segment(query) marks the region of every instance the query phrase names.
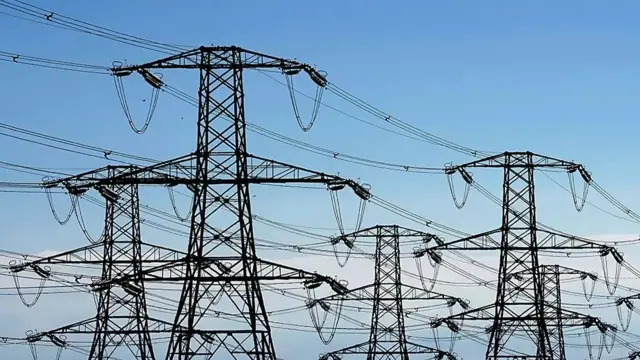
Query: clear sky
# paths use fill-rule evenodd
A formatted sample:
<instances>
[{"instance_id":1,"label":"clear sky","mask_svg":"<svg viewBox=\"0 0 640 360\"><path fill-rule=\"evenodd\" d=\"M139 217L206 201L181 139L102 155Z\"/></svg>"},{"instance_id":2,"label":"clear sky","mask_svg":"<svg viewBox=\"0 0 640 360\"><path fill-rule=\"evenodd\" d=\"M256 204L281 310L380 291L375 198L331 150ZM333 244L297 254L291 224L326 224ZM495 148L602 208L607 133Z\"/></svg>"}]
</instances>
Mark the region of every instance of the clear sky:
<instances>
[{"instance_id":1,"label":"clear sky","mask_svg":"<svg viewBox=\"0 0 640 360\"><path fill-rule=\"evenodd\" d=\"M395 3L355 1L293 2L187 2L114 0L107 3L53 0L31 2L65 15L148 39L182 45L233 45L306 62L328 72L328 80L386 112L421 129L469 147L490 151L527 150L582 163L602 186L632 209L637 207L636 135L640 76L639 2L562 1L515 2L501 1L404 1ZM51 70L0 62L0 122L92 145L162 160L192 151L195 142L194 109L163 93L147 133L137 136L129 129L110 77ZM328 92L322 101L344 113L322 106L313 129L306 133L297 128L286 87L259 73L250 73L246 79L247 120L293 138L343 154L399 164L441 167L444 163L470 160L455 152L375 128L352 117L395 129ZM321 156L250 134L249 152L326 172L336 173L370 183L375 194L430 219L472 233L499 227L498 207L473 190L463 211L454 208L445 176L397 172L350 164ZM2 15L10 10L0 6L0 51L53 59L109 66L114 60L137 63L155 59L159 54L84 34L57 29ZM5 209L0 224L3 229L1 248L34 253L45 250L63 250L86 242L74 223L62 229L51 218L44 194L5 194L0 199ZM570 195L543 176L538 176L539 219L554 227L581 235L638 234L637 224L622 221L588 205L582 213L575 212ZM257 214L283 223L336 228L328 195L313 190L257 189L252 207ZM3 137L0 143L0 161L68 172L97 167L106 162ZM128 78L124 81L135 122L142 124L150 91L140 79ZM194 96L197 85L193 76L165 72L165 81ZM417 226L370 205L364 225L397 222ZM501 175L492 170L476 172L478 181L499 196ZM261 237L292 243L308 241L256 225ZM355 221L356 204L347 193L343 204L346 228ZM38 181L40 177L0 169L4 181ZM589 200L606 210L625 217L592 190ZM296 78L296 88L310 95L315 91L309 79ZM307 122L313 103L298 96L303 120ZM89 231L99 233L100 211L88 216ZM172 211L168 198L143 200ZM568 187L567 175L557 173L553 178ZM64 200L56 197L56 202L62 209ZM269 74L282 82L282 74Z\"/></svg>"}]
</instances>

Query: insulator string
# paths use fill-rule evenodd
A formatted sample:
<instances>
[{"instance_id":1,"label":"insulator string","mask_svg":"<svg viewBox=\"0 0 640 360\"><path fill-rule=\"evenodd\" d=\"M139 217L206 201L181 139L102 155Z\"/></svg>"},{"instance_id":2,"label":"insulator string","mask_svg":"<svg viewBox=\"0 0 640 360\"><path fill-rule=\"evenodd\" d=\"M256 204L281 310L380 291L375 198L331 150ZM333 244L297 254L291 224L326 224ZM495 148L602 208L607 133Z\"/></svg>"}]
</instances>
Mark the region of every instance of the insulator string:
<instances>
[{"instance_id":1,"label":"insulator string","mask_svg":"<svg viewBox=\"0 0 640 360\"><path fill-rule=\"evenodd\" d=\"M61 225L65 225L70 219L76 209L77 201L77 197L73 195L69 194L68 195L71 201L71 206L69 211L63 220L58 214L53 203L52 192L51 188L45 187L44 190L53 215L57 222Z\"/></svg>"},{"instance_id":2,"label":"insulator string","mask_svg":"<svg viewBox=\"0 0 640 360\"><path fill-rule=\"evenodd\" d=\"M610 295L614 295L615 292L619 283L621 272L622 264L614 260L616 265L615 274L612 282L609 275L608 261L607 259L608 255L600 256L603 269L604 280L608 291Z\"/></svg>"},{"instance_id":3,"label":"insulator string","mask_svg":"<svg viewBox=\"0 0 640 360\"><path fill-rule=\"evenodd\" d=\"M569 181L570 189L575 207L578 212L582 211L586 203L589 189L589 182L584 182L583 188L583 192L581 198L578 198L576 190L575 181L575 172L568 172Z\"/></svg>"},{"instance_id":4,"label":"insulator string","mask_svg":"<svg viewBox=\"0 0 640 360\"><path fill-rule=\"evenodd\" d=\"M168 191L171 204L173 209L176 216L180 221L185 222L189 220L192 213L193 207L191 206L190 205L189 210L185 216L181 216L176 203L175 198L174 191L172 186L167 186Z\"/></svg>"},{"instance_id":5,"label":"insulator string","mask_svg":"<svg viewBox=\"0 0 640 360\"><path fill-rule=\"evenodd\" d=\"M428 280L429 284L426 283L422 264L421 257L415 257L416 264L420 281L425 291L432 291L436 283L440 268L441 264L440 263L432 262L431 257L429 257L429 262L432 266L433 270L433 274Z\"/></svg>"},{"instance_id":6,"label":"insulator string","mask_svg":"<svg viewBox=\"0 0 640 360\"><path fill-rule=\"evenodd\" d=\"M453 174L448 174L446 175L450 191L455 205L458 209L462 209L466 203L469 195L471 186L469 183L465 182L464 191L462 201L458 201L453 180Z\"/></svg>"},{"instance_id":7,"label":"insulator string","mask_svg":"<svg viewBox=\"0 0 640 360\"><path fill-rule=\"evenodd\" d=\"M90 243L94 244L100 242L104 240L105 232L105 228L104 226L101 234L98 239L94 239L89 233L86 226L83 215L82 211L82 207L79 200L76 200L76 209L75 213L78 224L86 238Z\"/></svg>"},{"instance_id":8,"label":"insulator string","mask_svg":"<svg viewBox=\"0 0 640 360\"><path fill-rule=\"evenodd\" d=\"M147 116L143 125L140 129L137 127L130 112L129 106L123 83L122 76L113 76L114 81L118 98L125 115L130 126L133 131L138 134L144 134L148 128L150 124L156 109L160 90L160 88L153 87L151 93L149 107L147 112Z\"/></svg>"},{"instance_id":9,"label":"insulator string","mask_svg":"<svg viewBox=\"0 0 640 360\"><path fill-rule=\"evenodd\" d=\"M313 126L316 120L320 107L322 103L322 98L324 90L323 86L317 86L315 95L314 104L312 111L311 117L308 125L304 125L300 115L296 97L295 94L296 91L293 84L293 80L292 75L285 75L286 82L290 97L295 117L300 128L305 132L309 131Z\"/></svg>"}]
</instances>

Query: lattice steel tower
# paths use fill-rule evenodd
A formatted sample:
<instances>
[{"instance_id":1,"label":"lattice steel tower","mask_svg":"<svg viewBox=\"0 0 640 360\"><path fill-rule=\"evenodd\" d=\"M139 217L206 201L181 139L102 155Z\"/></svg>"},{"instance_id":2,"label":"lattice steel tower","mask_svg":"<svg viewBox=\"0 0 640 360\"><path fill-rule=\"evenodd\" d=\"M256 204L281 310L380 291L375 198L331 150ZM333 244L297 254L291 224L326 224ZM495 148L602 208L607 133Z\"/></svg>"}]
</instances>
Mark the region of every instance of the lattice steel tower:
<instances>
[{"instance_id":1,"label":"lattice steel tower","mask_svg":"<svg viewBox=\"0 0 640 360\"><path fill-rule=\"evenodd\" d=\"M257 257L254 241L249 188L249 184L299 182L332 184L334 189L349 186L363 199L369 199L368 189L353 182L247 154L243 75L244 69L279 69L288 77L305 71L320 88L328 84L323 75L308 65L243 49L235 46L224 47L202 47L139 66L121 66L113 69L114 76L121 77L137 72L156 89L166 85L150 73L155 69L193 69L199 72L197 147L190 159L195 162L195 171L188 175L190 189L194 196L187 256L182 264L180 279L184 284L173 326L167 354L168 359L212 358L219 351L225 352L234 359L242 355L254 359L275 360L275 353L269 324L260 286L260 280L281 278L280 273L291 269L274 264L268 264ZM218 328L198 329L200 321L211 305L206 294L217 287L224 282L229 289L217 289L232 301L242 325L235 328ZM185 174L184 168L167 166L165 170L172 174ZM319 276L306 273L296 272L298 279L313 279ZM212 268L211 262L230 262L222 268ZM258 166L250 167L252 161L258 161Z\"/></svg>"},{"instance_id":2,"label":"lattice steel tower","mask_svg":"<svg viewBox=\"0 0 640 360\"><path fill-rule=\"evenodd\" d=\"M376 242L375 259L375 278L372 284L353 289L344 294L331 296L316 300L315 304L332 301L372 301L373 305L371 321L371 329L368 341L321 355L320 360L335 359L340 359L342 355L357 354L365 354L367 360L384 360L395 359L408 360L411 355L425 355L429 354L438 359L452 359L456 358L451 353L412 342L407 340L405 329L403 305L403 301L420 300L445 301L449 307L459 304L465 309L468 304L461 299L403 284L401 278L400 249L400 239L423 240L431 239L434 235L419 231L408 229L395 225L379 225L349 234L342 235L339 240L350 244L357 238L374 238Z\"/></svg>"},{"instance_id":3,"label":"lattice steel tower","mask_svg":"<svg viewBox=\"0 0 640 360\"><path fill-rule=\"evenodd\" d=\"M535 197L534 170L548 168L563 169L571 173L578 171L586 182L590 182L590 177L581 165L528 152L507 152L462 165L447 168L450 176L458 171L469 186L475 186L473 179L467 168L499 168L503 170L502 221L501 228L446 243L433 245L415 253L417 257L427 254L437 263L442 260L439 250L500 250L500 262L495 303L439 320L434 326L457 320L483 320L493 322L489 329L489 340L485 359L562 359L552 341L552 333L549 329L549 323L565 326L590 326L599 319L562 309L556 305L550 305L549 293L545 292L544 281L538 259L538 250L598 250L605 254L613 250L606 246L564 234L538 228ZM518 343L518 336L511 336L517 332L524 333L522 343ZM500 242L491 237L496 234L501 236Z\"/></svg>"},{"instance_id":4,"label":"lattice steel tower","mask_svg":"<svg viewBox=\"0 0 640 360\"><path fill-rule=\"evenodd\" d=\"M104 232L99 240L92 244L80 248L21 264L15 264L10 268L16 273L27 270L43 273L39 270L51 264L55 266L66 265L78 266L85 265L102 265L100 280L92 284L97 298L97 311L94 317L52 330L30 334L27 340L34 347L37 340L49 340L62 349L66 345L65 337L75 335L93 335L93 341L88 355L88 359L107 359L113 356L123 356L117 351L121 349L138 359L155 359L150 336L150 326L154 328L172 325L151 320L147 313L145 289L142 280L143 263L158 260L159 251L172 258L171 251L152 249L141 242L138 190L138 186L134 183L98 187L99 191L106 201ZM100 286L118 276L126 276L132 279L121 287ZM131 171L127 166L99 170L103 175L116 176ZM77 196L84 193L87 189L75 189L69 185L66 190ZM156 258L149 258L152 253ZM144 245L146 253L142 254Z\"/></svg>"}]
</instances>

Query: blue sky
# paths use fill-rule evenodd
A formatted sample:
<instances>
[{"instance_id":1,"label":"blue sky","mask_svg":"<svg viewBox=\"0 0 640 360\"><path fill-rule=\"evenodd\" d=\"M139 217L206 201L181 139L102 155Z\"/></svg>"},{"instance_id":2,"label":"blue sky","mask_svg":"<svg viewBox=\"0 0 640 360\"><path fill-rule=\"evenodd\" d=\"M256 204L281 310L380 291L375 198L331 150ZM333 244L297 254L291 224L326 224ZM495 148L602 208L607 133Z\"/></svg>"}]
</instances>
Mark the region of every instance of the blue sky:
<instances>
[{"instance_id":1,"label":"blue sky","mask_svg":"<svg viewBox=\"0 0 640 360\"><path fill-rule=\"evenodd\" d=\"M105 5L54 0L32 2L67 15L117 30L163 42L196 46L201 44L234 45L306 62L328 72L328 80L400 119L452 141L483 150L528 150L582 163L605 188L633 209L637 203L635 158L640 70L638 66L640 29L637 19L640 3L622 0L612 4L593 1L538 2L406 1L392 6L386 3L324 1L320 4L245 2L218 4L194 0L186 6L177 2L112 1ZM0 63L0 121L72 140L159 159L172 157L191 151L195 140L194 113L190 107L161 93L158 108L147 133L138 136L129 129L110 78ZM445 162L470 160L449 150L390 134L323 107L313 129L305 134L297 127L286 88L261 74L246 75L247 120L293 138L343 153L382 161L421 166L442 166ZM408 174L357 166L308 153L250 134L249 149L252 153L327 172L335 172L371 183L374 193L426 217L470 233L499 227L499 209L473 190L466 208L459 212L452 203L445 177L438 175ZM137 63L158 58L158 54L90 36L31 23L0 15L1 51L108 66L115 60ZM83 244L85 240L73 223L62 229L51 218L44 195L2 194L0 202L10 210L0 220L4 235L0 247L20 251L60 250ZM578 235L637 234L637 224L621 221L587 205L584 211L576 214L569 194L539 175L538 196L541 221ZM335 228L328 195L310 190L256 189L253 209L262 216L287 223ZM0 161L65 170L99 167L105 162L3 138L0 144ZM140 124L150 90L137 78L125 82L135 120ZM384 123L328 93L323 101L347 113L385 127ZM165 80L193 95L197 86L192 76L166 73ZM405 221L370 206L364 225ZM499 195L500 174L489 170L476 173L479 182ZM5 181L39 181L37 177L1 170ZM354 221L356 204L345 194L345 226ZM296 78L296 88L307 93L314 91L309 80ZM98 234L100 221L98 209L87 221ZM589 199L608 210L617 211L592 192ZM303 116L307 119L312 104L299 97ZM255 226L265 238L279 237L283 234ZM169 209L168 198L142 200ZM560 173L553 178L568 186L566 176ZM308 206L301 207L300 196L306 196ZM299 241L286 234L289 243Z\"/></svg>"}]
</instances>

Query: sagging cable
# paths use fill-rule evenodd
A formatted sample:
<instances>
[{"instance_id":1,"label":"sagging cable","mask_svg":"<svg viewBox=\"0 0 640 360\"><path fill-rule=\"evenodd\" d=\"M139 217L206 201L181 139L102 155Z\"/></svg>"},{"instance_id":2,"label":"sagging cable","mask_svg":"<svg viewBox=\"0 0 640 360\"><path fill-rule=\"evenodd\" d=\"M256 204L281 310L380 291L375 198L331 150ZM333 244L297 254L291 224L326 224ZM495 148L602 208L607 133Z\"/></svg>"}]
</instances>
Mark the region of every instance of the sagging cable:
<instances>
[{"instance_id":1,"label":"sagging cable","mask_svg":"<svg viewBox=\"0 0 640 360\"><path fill-rule=\"evenodd\" d=\"M342 267L346 266L351 254L354 245L355 239L355 235L352 240L343 235L336 237L331 237L330 240L334 253L334 255L339 266ZM337 245L340 241L344 243L346 247L346 254L344 260L340 260L339 251Z\"/></svg>"},{"instance_id":2,"label":"sagging cable","mask_svg":"<svg viewBox=\"0 0 640 360\"><path fill-rule=\"evenodd\" d=\"M356 194L360 199L358 211L354 231L354 235L348 236L345 233L338 192L347 186L347 181L337 181L327 185L329 192L333 211L340 234L340 236L330 239L333 249L335 257L340 267L344 267L347 263L350 257L356 238L355 232L356 234L361 228L368 200L365 196L360 196L357 192ZM347 254L343 262L339 257L337 245L340 241L344 242L347 247ZM363 187L364 190L368 191L369 190ZM354 190L359 188L358 186Z\"/></svg>"},{"instance_id":3,"label":"sagging cable","mask_svg":"<svg viewBox=\"0 0 640 360\"><path fill-rule=\"evenodd\" d=\"M413 251L414 256L420 280L423 287L426 291L431 291L434 287L436 283L442 261L442 257L441 252L438 251L426 250L419 247L415 247ZM432 277L428 279L425 278L421 259L426 253L430 264L433 269ZM424 280L428 280L428 285Z\"/></svg>"},{"instance_id":4,"label":"sagging cable","mask_svg":"<svg viewBox=\"0 0 640 360\"><path fill-rule=\"evenodd\" d=\"M89 233L86 226L82 212L82 208L78 199L76 205L76 211L74 211L78 224L86 238L90 243L94 244L100 242L104 241L105 232L105 228L104 226L100 236L95 240Z\"/></svg>"},{"instance_id":5,"label":"sagging cable","mask_svg":"<svg viewBox=\"0 0 640 360\"><path fill-rule=\"evenodd\" d=\"M19 297L24 305L29 308L34 306L42 295L45 283L49 279L51 275L51 271L50 267L46 266L43 268L36 264L18 264L16 260L12 260L8 263L13 276L13 280ZM40 282L34 299L30 302L27 301L23 294L19 279L19 273L28 267L30 267L36 274L40 276Z\"/></svg>"},{"instance_id":6,"label":"sagging cable","mask_svg":"<svg viewBox=\"0 0 640 360\"><path fill-rule=\"evenodd\" d=\"M464 315L460 320L458 324L450 320L451 324L447 323L448 328L451 330L450 339L449 353L453 353L455 344L458 339L462 338L461 330L464 324ZM466 311L470 308L470 304L468 300L458 299L452 299L447 302L447 306L449 307L450 316L453 316L454 311L454 307L457 303L462 309L462 311Z\"/></svg>"},{"instance_id":7,"label":"sagging cable","mask_svg":"<svg viewBox=\"0 0 640 360\"><path fill-rule=\"evenodd\" d=\"M320 300L316 300L315 293L315 288L306 287L307 293L307 297L306 306L310 315L312 323L322 342L327 345L332 341L336 334L342 311L343 299L339 298L337 301L336 308L334 311L335 315L334 320L329 332L329 336L325 337L323 330L325 324L329 313L332 309L330 305L324 301ZM323 315L319 315L318 306L322 309ZM323 320L319 320L321 316Z\"/></svg>"},{"instance_id":8,"label":"sagging cable","mask_svg":"<svg viewBox=\"0 0 640 360\"><path fill-rule=\"evenodd\" d=\"M468 196L470 192L471 185L473 184L473 178L471 173L467 172L464 168L460 168L454 167L450 164L445 164L445 175L446 173L451 194L455 205L458 209L462 209L466 203ZM456 173L460 173L461 176L465 183L465 187L462 200L460 203L458 200L456 194L455 187L453 181L453 175Z\"/></svg>"},{"instance_id":9,"label":"sagging cable","mask_svg":"<svg viewBox=\"0 0 640 360\"><path fill-rule=\"evenodd\" d=\"M430 324L430 325L435 346L438 350L442 348L440 343L439 328L443 320L437 314L435 318Z\"/></svg>"},{"instance_id":10,"label":"sagging cable","mask_svg":"<svg viewBox=\"0 0 640 360\"><path fill-rule=\"evenodd\" d=\"M339 230L341 235L345 235L345 231L341 211L339 197L337 192L345 188L346 186L346 182L335 182L328 185L328 189L331 197L332 206ZM359 232L363 219L366 207L367 200L360 196L360 203L356 221L356 225L353 232Z\"/></svg>"},{"instance_id":11,"label":"sagging cable","mask_svg":"<svg viewBox=\"0 0 640 360\"><path fill-rule=\"evenodd\" d=\"M591 181L591 176L582 165L575 165L568 167L567 172L569 179L570 188L573 200L575 207L578 212L582 211L586 202ZM575 184L575 175L576 170L579 173L584 181L582 196L578 198Z\"/></svg>"},{"instance_id":12,"label":"sagging cable","mask_svg":"<svg viewBox=\"0 0 640 360\"><path fill-rule=\"evenodd\" d=\"M622 330L625 331L629 328L632 315L634 311L634 306L632 300L627 298L620 298L616 300L616 308L618 317ZM627 315L625 319L622 314L623 310L622 309L623 305L627 310L626 311Z\"/></svg>"},{"instance_id":13,"label":"sagging cable","mask_svg":"<svg viewBox=\"0 0 640 360\"><path fill-rule=\"evenodd\" d=\"M296 91L293 84L293 77L301 72L302 69L298 68L285 69L281 70L285 76L286 82L290 97L295 117L300 128L305 132L309 131L313 126L316 120L322 102L322 98L327 81L326 80L326 72L318 71L311 69L305 69L314 83L317 85L311 117L308 125L304 125L300 115L295 93Z\"/></svg>"},{"instance_id":14,"label":"sagging cable","mask_svg":"<svg viewBox=\"0 0 640 360\"><path fill-rule=\"evenodd\" d=\"M617 335L617 327L613 325L603 324L606 328L606 330L603 334L603 344L607 354L611 354L611 352L613 349ZM608 342L607 339L611 339Z\"/></svg>"},{"instance_id":15,"label":"sagging cable","mask_svg":"<svg viewBox=\"0 0 640 360\"><path fill-rule=\"evenodd\" d=\"M592 180L591 185L597 192L618 209L637 222L640 221L640 216L622 203L605 190L605 189L596 182Z\"/></svg>"},{"instance_id":16,"label":"sagging cable","mask_svg":"<svg viewBox=\"0 0 640 360\"><path fill-rule=\"evenodd\" d=\"M592 298L594 292L595 286L597 279L597 274L589 273L582 273L580 276L582 286L584 295L585 295L586 301L589 302ZM587 285L587 279L591 279L591 284L589 292L587 289L589 288Z\"/></svg>"},{"instance_id":17,"label":"sagging cable","mask_svg":"<svg viewBox=\"0 0 640 360\"><path fill-rule=\"evenodd\" d=\"M444 319L436 317L436 320L431 321L430 326L432 330L434 341L437 349L442 349L440 342L439 329L442 324L446 325L450 332L448 352L453 353L454 348L457 338L461 336L460 331L461 331L462 321L459 326L457 323L450 319Z\"/></svg>"},{"instance_id":18,"label":"sagging cable","mask_svg":"<svg viewBox=\"0 0 640 360\"><path fill-rule=\"evenodd\" d=\"M116 61L113 64L113 68L112 73L117 94L121 105L130 126L133 131L138 134L142 134L145 133L149 126L156 109L159 95L161 89L164 84L162 80L162 74L153 74L144 69L139 69L138 72L148 84L152 86L152 90L146 120L141 128L137 128L131 115L123 83L122 78L131 74L132 72L128 70L119 70L117 69L123 66L122 62Z\"/></svg>"},{"instance_id":19,"label":"sagging cable","mask_svg":"<svg viewBox=\"0 0 640 360\"><path fill-rule=\"evenodd\" d=\"M57 347L56 353L55 360L60 360L62 352L67 346L66 337L65 335L46 334L45 336L51 341L51 343ZM33 346L34 351L32 351L32 355L34 353L35 349L35 343L30 343L30 346ZM42 337L41 335L40 338Z\"/></svg>"},{"instance_id":20,"label":"sagging cable","mask_svg":"<svg viewBox=\"0 0 640 360\"><path fill-rule=\"evenodd\" d=\"M68 194L71 202L71 206L69 211L63 220L57 212L53 203L51 187L43 186L44 191L46 195L52 213L57 222L61 225L65 225L70 219L76 209L78 197L73 195L69 192Z\"/></svg>"},{"instance_id":21,"label":"sagging cable","mask_svg":"<svg viewBox=\"0 0 640 360\"><path fill-rule=\"evenodd\" d=\"M185 222L189 220L191 216L193 208L194 207L190 207L188 212L185 216L181 216L180 212L179 212L176 204L174 192L172 184L165 187L167 187L171 204L173 208L174 212L176 216L180 221Z\"/></svg>"},{"instance_id":22,"label":"sagging cable","mask_svg":"<svg viewBox=\"0 0 640 360\"><path fill-rule=\"evenodd\" d=\"M618 252L615 248L606 248L601 250L600 251L600 256L603 269L603 273L606 286L608 291L610 295L613 295L615 292L619 283L621 272L622 264L624 260L622 253ZM610 253L615 260L616 266L615 274L613 277L613 283L611 280L609 274L609 270L607 257Z\"/></svg>"},{"instance_id":23,"label":"sagging cable","mask_svg":"<svg viewBox=\"0 0 640 360\"><path fill-rule=\"evenodd\" d=\"M31 353L34 360L38 360L38 356L37 349L35 345L36 342L40 341L43 335L32 330L27 330L25 333L26 337L26 341L29 347Z\"/></svg>"},{"instance_id":24,"label":"sagging cable","mask_svg":"<svg viewBox=\"0 0 640 360\"><path fill-rule=\"evenodd\" d=\"M603 346L606 328L604 332L599 321L594 318L590 318L585 321L583 328L585 339L586 346L588 351L589 359L594 360L593 351L593 344L591 339L590 328L595 324L600 331L600 343L598 347L597 355L596 360L600 360L603 352Z\"/></svg>"}]
</instances>

